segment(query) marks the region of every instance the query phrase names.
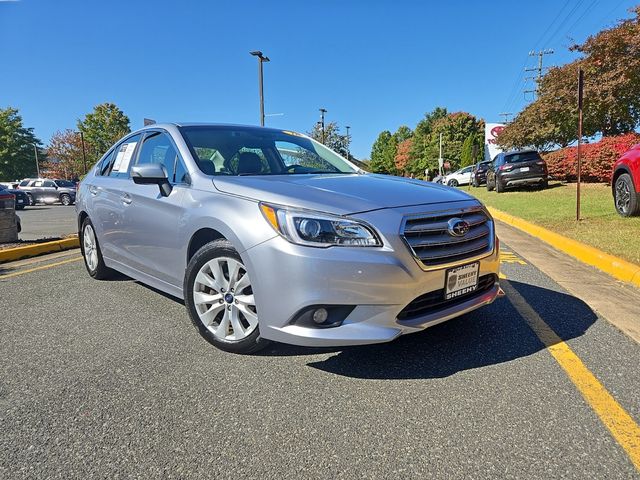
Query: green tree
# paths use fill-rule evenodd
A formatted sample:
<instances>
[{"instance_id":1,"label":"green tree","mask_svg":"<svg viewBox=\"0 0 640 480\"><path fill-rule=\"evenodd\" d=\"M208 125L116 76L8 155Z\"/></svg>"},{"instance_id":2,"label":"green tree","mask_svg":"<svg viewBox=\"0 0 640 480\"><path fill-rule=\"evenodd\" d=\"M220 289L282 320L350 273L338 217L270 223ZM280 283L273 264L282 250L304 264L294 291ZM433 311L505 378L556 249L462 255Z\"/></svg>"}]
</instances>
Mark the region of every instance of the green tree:
<instances>
[{"instance_id":1,"label":"green tree","mask_svg":"<svg viewBox=\"0 0 640 480\"><path fill-rule=\"evenodd\" d=\"M412 138L413 134L412 130L407 126L402 124L394 134L397 143L399 144L411 138Z\"/></svg>"},{"instance_id":2,"label":"green tree","mask_svg":"<svg viewBox=\"0 0 640 480\"><path fill-rule=\"evenodd\" d=\"M38 150L39 160L45 160L45 155L40 150L41 141L33 134L33 128L28 128L24 127L22 118L19 114L17 109L9 107L5 109L0 109L0 179L10 181L19 179L30 176L35 176L36 170L34 144Z\"/></svg>"},{"instance_id":3,"label":"green tree","mask_svg":"<svg viewBox=\"0 0 640 480\"><path fill-rule=\"evenodd\" d=\"M391 174L393 175L397 173L395 162L395 158L397 147L397 142L393 135L387 130L381 132L372 146L371 159L369 163L372 172L376 173Z\"/></svg>"},{"instance_id":4,"label":"green tree","mask_svg":"<svg viewBox=\"0 0 640 480\"><path fill-rule=\"evenodd\" d=\"M110 103L104 103L96 106L93 111L85 116L84 119L78 121L78 129L84 134L85 142L87 146L88 161L94 162L101 156L118 140L123 136L130 132L130 121L123 111L114 104Z\"/></svg>"},{"instance_id":5,"label":"green tree","mask_svg":"<svg viewBox=\"0 0 640 480\"><path fill-rule=\"evenodd\" d=\"M325 124L324 135L324 145L338 153L346 158L348 140L346 135L341 134L337 122L332 122ZM312 131L307 133L312 138L321 143L323 138L321 123L316 123Z\"/></svg>"},{"instance_id":6,"label":"green tree","mask_svg":"<svg viewBox=\"0 0 640 480\"><path fill-rule=\"evenodd\" d=\"M418 175L423 175L426 168L437 169L438 148L434 148L431 136L434 123L447 116L447 109L443 107L436 107L433 111L426 113L423 119L418 122L414 131L412 146L410 154L410 161L406 168L411 173Z\"/></svg>"}]
</instances>

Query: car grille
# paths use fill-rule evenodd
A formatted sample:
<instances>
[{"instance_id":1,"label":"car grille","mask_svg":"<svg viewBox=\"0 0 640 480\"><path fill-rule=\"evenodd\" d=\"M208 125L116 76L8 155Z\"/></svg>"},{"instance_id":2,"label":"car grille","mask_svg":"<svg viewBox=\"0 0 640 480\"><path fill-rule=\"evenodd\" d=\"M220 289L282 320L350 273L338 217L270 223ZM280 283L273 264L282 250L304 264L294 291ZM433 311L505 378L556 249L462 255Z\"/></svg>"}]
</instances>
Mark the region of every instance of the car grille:
<instances>
[{"instance_id":1,"label":"car grille","mask_svg":"<svg viewBox=\"0 0 640 480\"><path fill-rule=\"evenodd\" d=\"M445 300L444 288L439 290L433 291L420 296L415 299L409 304L398 314L397 319L401 321L407 320L437 312L444 309L460 304L472 297L478 296L488 291L495 285L498 277L494 274L490 274L479 277L478 289L450 300Z\"/></svg>"},{"instance_id":2,"label":"car grille","mask_svg":"<svg viewBox=\"0 0 640 480\"><path fill-rule=\"evenodd\" d=\"M419 259L425 269L433 269L479 258L492 252L494 247L493 221L481 207L471 209L434 213L435 214L406 217L401 234L415 257ZM458 218L467 222L470 227L468 232L462 237L452 236L448 230L448 222L453 218Z\"/></svg>"}]
</instances>

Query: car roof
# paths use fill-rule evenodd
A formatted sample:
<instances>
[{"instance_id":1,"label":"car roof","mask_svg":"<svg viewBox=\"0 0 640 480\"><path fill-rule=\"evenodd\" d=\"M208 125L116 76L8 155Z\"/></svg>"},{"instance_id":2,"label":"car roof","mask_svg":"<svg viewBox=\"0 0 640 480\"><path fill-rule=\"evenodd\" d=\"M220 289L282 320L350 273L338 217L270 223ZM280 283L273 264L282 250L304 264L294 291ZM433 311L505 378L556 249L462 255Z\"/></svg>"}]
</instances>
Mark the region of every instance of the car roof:
<instances>
[{"instance_id":1,"label":"car roof","mask_svg":"<svg viewBox=\"0 0 640 480\"><path fill-rule=\"evenodd\" d=\"M221 123L199 122L164 122L155 124L147 125L131 133L136 133L154 129L155 128L161 128L171 130L175 128L188 127L218 127L228 129L241 129L249 131L258 131L262 132L267 131L278 132L289 131L285 129L267 127L263 127L255 125L247 125L239 124Z\"/></svg>"}]
</instances>

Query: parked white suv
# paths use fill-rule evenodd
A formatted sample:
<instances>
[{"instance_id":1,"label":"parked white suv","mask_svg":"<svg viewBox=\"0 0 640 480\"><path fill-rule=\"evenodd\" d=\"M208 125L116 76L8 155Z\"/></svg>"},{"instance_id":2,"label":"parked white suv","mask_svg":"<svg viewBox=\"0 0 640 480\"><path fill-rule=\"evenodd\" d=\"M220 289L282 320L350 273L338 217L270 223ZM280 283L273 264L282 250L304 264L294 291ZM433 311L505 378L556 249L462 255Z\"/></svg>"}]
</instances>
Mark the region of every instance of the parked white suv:
<instances>
[{"instance_id":1,"label":"parked white suv","mask_svg":"<svg viewBox=\"0 0 640 480\"><path fill-rule=\"evenodd\" d=\"M445 176L445 177L442 183L445 185L452 187L456 187L460 185L467 185L471 183L473 176L473 170L474 166L472 165L458 170Z\"/></svg>"}]
</instances>

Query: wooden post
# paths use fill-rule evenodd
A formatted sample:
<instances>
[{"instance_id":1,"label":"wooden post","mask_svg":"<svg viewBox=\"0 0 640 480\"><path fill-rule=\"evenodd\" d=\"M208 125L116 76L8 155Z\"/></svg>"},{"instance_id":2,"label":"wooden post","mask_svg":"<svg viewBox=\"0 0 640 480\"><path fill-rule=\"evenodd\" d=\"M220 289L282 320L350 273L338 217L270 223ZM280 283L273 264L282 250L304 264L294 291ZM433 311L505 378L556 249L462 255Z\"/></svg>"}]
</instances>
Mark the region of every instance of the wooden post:
<instances>
[{"instance_id":1,"label":"wooden post","mask_svg":"<svg viewBox=\"0 0 640 480\"><path fill-rule=\"evenodd\" d=\"M579 68L578 83L578 132L577 155L577 187L576 210L576 220L580 221L581 203L581 194L580 190L581 184L581 169L582 165L581 152L582 132L583 114L583 91L584 77L583 70Z\"/></svg>"}]
</instances>

